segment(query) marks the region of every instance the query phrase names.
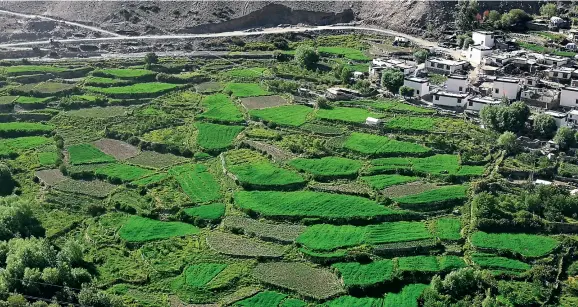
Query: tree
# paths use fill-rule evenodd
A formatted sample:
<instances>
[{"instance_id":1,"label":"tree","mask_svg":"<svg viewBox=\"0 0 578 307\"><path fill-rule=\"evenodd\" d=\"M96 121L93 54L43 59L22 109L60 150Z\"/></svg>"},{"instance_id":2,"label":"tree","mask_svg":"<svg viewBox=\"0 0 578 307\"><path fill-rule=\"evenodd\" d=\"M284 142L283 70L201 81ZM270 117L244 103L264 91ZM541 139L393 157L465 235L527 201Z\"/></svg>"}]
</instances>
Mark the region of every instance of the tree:
<instances>
[{"instance_id":1,"label":"tree","mask_svg":"<svg viewBox=\"0 0 578 307\"><path fill-rule=\"evenodd\" d=\"M465 38L463 44L463 49L467 49L468 47L474 43L473 39L469 36Z\"/></svg>"},{"instance_id":2,"label":"tree","mask_svg":"<svg viewBox=\"0 0 578 307\"><path fill-rule=\"evenodd\" d=\"M537 115L534 119L532 130L534 134L540 137L549 139L553 137L556 132L557 128L556 123L553 117L547 114L541 114Z\"/></svg>"},{"instance_id":3,"label":"tree","mask_svg":"<svg viewBox=\"0 0 578 307\"><path fill-rule=\"evenodd\" d=\"M339 79L340 79L343 84L347 84L349 83L351 78L352 78L353 73L351 69L347 67L343 67L343 68L341 71Z\"/></svg>"},{"instance_id":4,"label":"tree","mask_svg":"<svg viewBox=\"0 0 578 307\"><path fill-rule=\"evenodd\" d=\"M426 50L422 49L415 52L414 52L413 56L417 63L424 63L426 60L429 54L430 53Z\"/></svg>"},{"instance_id":5,"label":"tree","mask_svg":"<svg viewBox=\"0 0 578 307\"><path fill-rule=\"evenodd\" d=\"M515 153L518 149L518 144L516 136L513 132L507 131L500 135L500 136L497 141L498 145L505 150L508 154Z\"/></svg>"},{"instance_id":6,"label":"tree","mask_svg":"<svg viewBox=\"0 0 578 307\"><path fill-rule=\"evenodd\" d=\"M387 69L383 71L381 83L383 87L387 88L390 92L394 93L398 93L400 87L403 85L404 81L404 76L402 72L398 70L394 69Z\"/></svg>"},{"instance_id":7,"label":"tree","mask_svg":"<svg viewBox=\"0 0 578 307\"><path fill-rule=\"evenodd\" d=\"M549 19L557 14L557 5L553 3L548 3L540 7L540 14L543 16L547 16Z\"/></svg>"},{"instance_id":8,"label":"tree","mask_svg":"<svg viewBox=\"0 0 578 307\"><path fill-rule=\"evenodd\" d=\"M456 19L455 23L458 30L462 32L467 32L473 30L475 26L476 20L476 15L478 14L479 8L477 1L473 0L467 1L460 1L457 5L457 10Z\"/></svg>"},{"instance_id":9,"label":"tree","mask_svg":"<svg viewBox=\"0 0 578 307\"><path fill-rule=\"evenodd\" d=\"M492 10L488 13L487 22L491 23L494 27L498 27L499 26L499 22L501 18L501 14L497 11L496 10Z\"/></svg>"},{"instance_id":10,"label":"tree","mask_svg":"<svg viewBox=\"0 0 578 307\"><path fill-rule=\"evenodd\" d=\"M316 65L319 60L319 56L315 49L311 47L307 46L300 46L296 48L294 60L302 67L304 67L308 69L313 69Z\"/></svg>"},{"instance_id":11,"label":"tree","mask_svg":"<svg viewBox=\"0 0 578 307\"><path fill-rule=\"evenodd\" d=\"M94 288L83 288L80 292L78 296L79 304L83 306L98 307L118 307L123 306L121 302L117 297L96 289Z\"/></svg>"},{"instance_id":12,"label":"tree","mask_svg":"<svg viewBox=\"0 0 578 307\"><path fill-rule=\"evenodd\" d=\"M570 128L566 127L563 127L559 128L554 137L553 141L558 144L559 148L562 150L566 150L575 145L576 143L576 139L574 133Z\"/></svg>"},{"instance_id":13,"label":"tree","mask_svg":"<svg viewBox=\"0 0 578 307\"><path fill-rule=\"evenodd\" d=\"M15 184L13 179L12 176L10 168L4 163L0 163L0 195L7 195L11 194L14 188Z\"/></svg>"},{"instance_id":14,"label":"tree","mask_svg":"<svg viewBox=\"0 0 578 307\"><path fill-rule=\"evenodd\" d=\"M0 240L7 240L16 237L44 236L45 232L39 221L34 217L33 212L28 203L16 196L11 196L0 199Z\"/></svg>"},{"instance_id":15,"label":"tree","mask_svg":"<svg viewBox=\"0 0 578 307\"><path fill-rule=\"evenodd\" d=\"M489 105L482 108L480 112L481 119L485 126L496 131L501 132L509 131L518 132L522 130L525 126L525 124L530 114L530 109L524 102L518 101L508 105L501 105L497 106Z\"/></svg>"},{"instance_id":16,"label":"tree","mask_svg":"<svg viewBox=\"0 0 578 307\"><path fill-rule=\"evenodd\" d=\"M145 64L149 66L153 64L159 63L158 62L158 57L155 52L151 52L146 54L144 60L145 60Z\"/></svg>"},{"instance_id":17,"label":"tree","mask_svg":"<svg viewBox=\"0 0 578 307\"><path fill-rule=\"evenodd\" d=\"M352 87L363 95L367 95L373 92L370 81L366 80L359 80L355 82Z\"/></svg>"},{"instance_id":18,"label":"tree","mask_svg":"<svg viewBox=\"0 0 578 307\"><path fill-rule=\"evenodd\" d=\"M412 97L414 94L414 89L410 87L406 86L401 86L399 89L399 94L404 97Z\"/></svg>"},{"instance_id":19,"label":"tree","mask_svg":"<svg viewBox=\"0 0 578 307\"><path fill-rule=\"evenodd\" d=\"M321 96L316 99L316 104L319 109L328 109L331 107L327 98Z\"/></svg>"}]
</instances>

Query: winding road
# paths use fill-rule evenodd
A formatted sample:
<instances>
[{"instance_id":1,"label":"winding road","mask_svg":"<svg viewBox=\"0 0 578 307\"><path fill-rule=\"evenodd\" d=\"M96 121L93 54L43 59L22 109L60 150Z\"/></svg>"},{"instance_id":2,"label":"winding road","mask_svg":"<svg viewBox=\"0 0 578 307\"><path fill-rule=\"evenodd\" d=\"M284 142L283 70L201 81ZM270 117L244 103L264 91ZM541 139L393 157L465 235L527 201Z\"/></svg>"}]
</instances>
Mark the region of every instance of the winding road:
<instances>
[{"instance_id":1,"label":"winding road","mask_svg":"<svg viewBox=\"0 0 578 307\"><path fill-rule=\"evenodd\" d=\"M267 28L256 31L235 31L214 33L196 34L178 34L156 35L130 36L125 36L109 31L95 27L84 25L79 23L61 20L39 15L32 15L0 10L0 14L7 14L19 17L28 18L37 18L55 21L109 35L109 37L89 38L75 38L58 40L54 40L61 43L92 43L122 41L136 41L155 40L178 39L207 38L216 37L251 36L266 34L289 33L309 32L310 31L353 30L378 33L390 36L397 36L406 38L416 44L425 47L434 47L443 52L450 54L455 58L459 58L460 52L456 50L439 47L437 43L396 31L363 26L346 26L342 25L326 26L298 27L284 27ZM49 44L49 40L9 43L0 44L0 48L30 47L35 46Z\"/></svg>"}]
</instances>

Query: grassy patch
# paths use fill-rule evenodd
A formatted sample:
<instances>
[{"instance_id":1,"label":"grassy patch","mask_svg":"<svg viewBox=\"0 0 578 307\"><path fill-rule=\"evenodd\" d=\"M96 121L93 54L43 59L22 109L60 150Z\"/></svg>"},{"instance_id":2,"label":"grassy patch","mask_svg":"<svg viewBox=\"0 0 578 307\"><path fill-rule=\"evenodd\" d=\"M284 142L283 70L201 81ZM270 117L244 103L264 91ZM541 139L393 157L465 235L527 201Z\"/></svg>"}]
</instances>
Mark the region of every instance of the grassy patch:
<instances>
[{"instance_id":1,"label":"grassy patch","mask_svg":"<svg viewBox=\"0 0 578 307\"><path fill-rule=\"evenodd\" d=\"M283 300L287 295L277 292L273 291L263 291L265 292L260 292L253 296L242 300L235 303L233 306L247 307L266 306L278 306Z\"/></svg>"},{"instance_id":2,"label":"grassy patch","mask_svg":"<svg viewBox=\"0 0 578 307\"><path fill-rule=\"evenodd\" d=\"M0 139L0 156L7 157L14 156L19 154L27 150L35 148L52 142L52 140L48 138L39 136L33 136L29 137L24 137L8 139Z\"/></svg>"},{"instance_id":3,"label":"grassy patch","mask_svg":"<svg viewBox=\"0 0 578 307\"><path fill-rule=\"evenodd\" d=\"M368 111L364 109L358 108L334 107L330 109L319 109L316 114L316 118L328 120L333 121L339 121L349 123L364 123L368 117L378 118L382 117L382 115Z\"/></svg>"},{"instance_id":4,"label":"grassy patch","mask_svg":"<svg viewBox=\"0 0 578 307\"><path fill-rule=\"evenodd\" d=\"M479 231L473 234L471 238L471 242L475 247L494 250L503 250L517 253L527 257L541 257L546 255L559 246L559 242L556 240L546 236L527 234L497 233L487 233Z\"/></svg>"},{"instance_id":5,"label":"grassy patch","mask_svg":"<svg viewBox=\"0 0 578 307\"><path fill-rule=\"evenodd\" d=\"M387 155L416 154L423 154L429 152L430 149L422 145L406 142L394 140L387 137L369 134L354 132L345 140L344 147L350 150L363 154L387 156Z\"/></svg>"},{"instance_id":6,"label":"grassy patch","mask_svg":"<svg viewBox=\"0 0 578 307\"><path fill-rule=\"evenodd\" d=\"M424 117L402 116L395 116L397 117L386 119L384 126L387 128L395 130L408 131L431 131L435 130L436 125L441 119L430 117Z\"/></svg>"},{"instance_id":7,"label":"grassy patch","mask_svg":"<svg viewBox=\"0 0 578 307\"><path fill-rule=\"evenodd\" d=\"M134 69L104 69L98 70L93 72L94 75L100 75L112 78L129 79L148 77L152 77L152 76L156 75L156 72L144 69Z\"/></svg>"},{"instance_id":8,"label":"grassy patch","mask_svg":"<svg viewBox=\"0 0 578 307\"><path fill-rule=\"evenodd\" d=\"M34 105L46 105L48 101L49 101L53 98L52 97L42 98L24 96L20 96L13 102L17 104Z\"/></svg>"},{"instance_id":9,"label":"grassy patch","mask_svg":"<svg viewBox=\"0 0 578 307\"><path fill-rule=\"evenodd\" d=\"M344 263L335 263L332 267L337 269L346 287L356 286L363 287L368 286L386 281L392 280L393 276L393 270L394 264L392 260L388 259L371 262L367 264L361 264L356 262Z\"/></svg>"},{"instance_id":10,"label":"grassy patch","mask_svg":"<svg viewBox=\"0 0 578 307\"><path fill-rule=\"evenodd\" d=\"M294 217L297 218L312 218L317 217L331 219L368 219L399 214L403 214L403 211L398 211L387 208L368 199L352 196L308 191L288 192L264 191L251 191L253 192L240 191L235 194L235 202L242 209L256 212L265 217L278 218Z\"/></svg>"},{"instance_id":11,"label":"grassy patch","mask_svg":"<svg viewBox=\"0 0 578 307\"><path fill-rule=\"evenodd\" d=\"M380 190L392 186L416 181L419 179L418 177L408 176L394 174L392 175L381 175L369 176L361 177L361 179L374 189Z\"/></svg>"},{"instance_id":12,"label":"grassy patch","mask_svg":"<svg viewBox=\"0 0 578 307\"><path fill-rule=\"evenodd\" d=\"M185 279L185 283L190 286L195 287L200 287L204 286L212 280L216 276L228 266L226 264L212 263L201 263L187 267L183 273Z\"/></svg>"},{"instance_id":13,"label":"grassy patch","mask_svg":"<svg viewBox=\"0 0 578 307\"><path fill-rule=\"evenodd\" d=\"M461 233L460 235L461 227L461 223L459 219L455 218L441 218L433 221L432 230L433 234L443 240L457 240L461 239Z\"/></svg>"},{"instance_id":14,"label":"grassy patch","mask_svg":"<svg viewBox=\"0 0 578 307\"><path fill-rule=\"evenodd\" d=\"M298 169L312 174L318 177L343 177L352 176L357 174L362 165L360 161L337 157L326 157L319 159L303 159L301 158L290 161L290 165Z\"/></svg>"},{"instance_id":15,"label":"grassy patch","mask_svg":"<svg viewBox=\"0 0 578 307\"><path fill-rule=\"evenodd\" d=\"M137 179L151 175L154 173L153 171L135 166L123 164L118 164L114 163L95 169L95 174L103 176L110 180L115 181L127 182L137 180Z\"/></svg>"},{"instance_id":16,"label":"grassy patch","mask_svg":"<svg viewBox=\"0 0 578 307\"><path fill-rule=\"evenodd\" d=\"M251 116L263 121L272 122L276 124L290 126L299 126L303 124L307 121L309 114L313 112L313 109L305 106L299 105L289 105L285 106L256 110L250 110L249 113Z\"/></svg>"},{"instance_id":17,"label":"grassy patch","mask_svg":"<svg viewBox=\"0 0 578 307\"><path fill-rule=\"evenodd\" d=\"M422 294L425 289L429 287L429 285L421 284L411 284L404 287L401 292L397 293L390 293L386 294L384 302L384 306L391 307L418 307L418 299Z\"/></svg>"},{"instance_id":18,"label":"grassy patch","mask_svg":"<svg viewBox=\"0 0 578 307\"><path fill-rule=\"evenodd\" d=\"M226 92L231 92L234 97L244 97L259 96L267 95L271 94L264 89L258 84L254 83L228 83L223 90Z\"/></svg>"},{"instance_id":19,"label":"grassy patch","mask_svg":"<svg viewBox=\"0 0 578 307\"><path fill-rule=\"evenodd\" d=\"M269 75L269 72L267 68L255 67L251 67L253 68L242 68L230 70L225 73L227 75L234 78L256 78Z\"/></svg>"},{"instance_id":20,"label":"grassy patch","mask_svg":"<svg viewBox=\"0 0 578 307\"><path fill-rule=\"evenodd\" d=\"M225 205L221 203L216 203L214 204L204 205L185 209L184 212L188 215L192 217L204 220L210 221L219 220L225 213Z\"/></svg>"},{"instance_id":21,"label":"grassy patch","mask_svg":"<svg viewBox=\"0 0 578 307\"><path fill-rule=\"evenodd\" d=\"M50 132L53 130L53 126L43 124L39 123L15 122L9 122L5 123L0 123L0 137L6 137L27 136L45 134Z\"/></svg>"},{"instance_id":22,"label":"grassy patch","mask_svg":"<svg viewBox=\"0 0 578 307\"><path fill-rule=\"evenodd\" d=\"M199 229L192 225L179 222L164 222L132 215L123 225L119 232L121 238L129 242L142 242L161 239L191 235L199 233Z\"/></svg>"},{"instance_id":23,"label":"grassy patch","mask_svg":"<svg viewBox=\"0 0 578 307\"><path fill-rule=\"evenodd\" d=\"M242 164L229 167L229 171L235 174L241 184L248 186L259 187L263 188L266 187L280 187L285 186L300 185L305 182L304 178L295 172L278 167L268 162L260 162L262 163Z\"/></svg>"},{"instance_id":24,"label":"grassy patch","mask_svg":"<svg viewBox=\"0 0 578 307\"><path fill-rule=\"evenodd\" d=\"M230 126L199 122L195 124L195 125L198 130L197 143L200 147L206 150L220 150L225 149L232 145L232 144L235 139L244 128L243 126Z\"/></svg>"},{"instance_id":25,"label":"grassy patch","mask_svg":"<svg viewBox=\"0 0 578 307\"><path fill-rule=\"evenodd\" d=\"M243 122L243 115L233 103L227 95L221 94L215 94L203 98L202 105L205 110L203 113L198 116L198 118L202 118L210 120L222 121L227 122Z\"/></svg>"},{"instance_id":26,"label":"grassy patch","mask_svg":"<svg viewBox=\"0 0 578 307\"><path fill-rule=\"evenodd\" d=\"M175 177L181 186L184 192L189 196L191 200L198 203L202 203L214 201L221 197L220 190L220 185L208 171L206 167L202 165L184 165L174 167L169 170L169 174Z\"/></svg>"},{"instance_id":27,"label":"grassy patch","mask_svg":"<svg viewBox=\"0 0 578 307\"><path fill-rule=\"evenodd\" d=\"M160 94L165 93L178 87L178 85L166 83L156 82L151 82L149 83L138 83L131 85L126 86L106 87L94 87L88 86L84 88L87 90L96 93L120 98L125 97L141 97L150 95L155 94Z\"/></svg>"},{"instance_id":28,"label":"grassy patch","mask_svg":"<svg viewBox=\"0 0 578 307\"><path fill-rule=\"evenodd\" d=\"M370 58L365 55L362 51L357 49L344 47L318 47L317 50L321 53L337 55L342 56L348 59L360 61L366 61L371 60Z\"/></svg>"},{"instance_id":29,"label":"grassy patch","mask_svg":"<svg viewBox=\"0 0 578 307\"><path fill-rule=\"evenodd\" d=\"M424 204L442 202L450 200L457 200L466 198L466 192L469 186L463 185L457 185L453 186L445 186L435 189L427 191L417 194L394 198L395 201L402 205Z\"/></svg>"},{"instance_id":30,"label":"grassy patch","mask_svg":"<svg viewBox=\"0 0 578 307\"><path fill-rule=\"evenodd\" d=\"M87 164L107 162L113 162L116 160L111 156L107 155L91 144L80 144L76 145L68 146L67 150L69 154L69 160L71 165Z\"/></svg>"}]
</instances>

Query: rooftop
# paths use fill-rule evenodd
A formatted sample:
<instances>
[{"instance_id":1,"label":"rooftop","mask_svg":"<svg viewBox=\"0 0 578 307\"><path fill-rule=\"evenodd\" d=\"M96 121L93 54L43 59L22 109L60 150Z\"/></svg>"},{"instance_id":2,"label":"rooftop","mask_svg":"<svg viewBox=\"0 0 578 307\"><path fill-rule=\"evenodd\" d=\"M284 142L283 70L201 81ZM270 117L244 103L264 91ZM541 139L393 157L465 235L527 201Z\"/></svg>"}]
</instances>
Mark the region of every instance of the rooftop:
<instances>
[{"instance_id":1,"label":"rooftop","mask_svg":"<svg viewBox=\"0 0 578 307\"><path fill-rule=\"evenodd\" d=\"M497 78L495 81L499 82L514 83L519 83L521 79L509 77L499 77L501 78Z\"/></svg>"},{"instance_id":2,"label":"rooftop","mask_svg":"<svg viewBox=\"0 0 578 307\"><path fill-rule=\"evenodd\" d=\"M456 61L447 59L439 58L429 58L428 61L436 63L444 64L449 65L462 65L467 63L464 61Z\"/></svg>"},{"instance_id":3,"label":"rooftop","mask_svg":"<svg viewBox=\"0 0 578 307\"><path fill-rule=\"evenodd\" d=\"M456 93L439 90L434 94L436 95L448 97L463 98L465 98L470 94L466 93Z\"/></svg>"},{"instance_id":4,"label":"rooftop","mask_svg":"<svg viewBox=\"0 0 578 307\"><path fill-rule=\"evenodd\" d=\"M563 90L578 92L578 88L574 87L564 87Z\"/></svg>"},{"instance_id":5,"label":"rooftop","mask_svg":"<svg viewBox=\"0 0 578 307\"><path fill-rule=\"evenodd\" d=\"M492 50L493 48L482 45L471 45L470 47L475 49L482 50Z\"/></svg>"},{"instance_id":6,"label":"rooftop","mask_svg":"<svg viewBox=\"0 0 578 307\"><path fill-rule=\"evenodd\" d=\"M573 115L578 115L578 110L572 110L566 113Z\"/></svg>"},{"instance_id":7,"label":"rooftop","mask_svg":"<svg viewBox=\"0 0 578 307\"><path fill-rule=\"evenodd\" d=\"M406 80L419 83L425 83L429 81L428 79L424 78L413 77L409 77L404 79Z\"/></svg>"},{"instance_id":8,"label":"rooftop","mask_svg":"<svg viewBox=\"0 0 578 307\"><path fill-rule=\"evenodd\" d=\"M473 31L474 33L478 33L486 35L490 35L495 34L491 31Z\"/></svg>"},{"instance_id":9,"label":"rooftop","mask_svg":"<svg viewBox=\"0 0 578 307\"><path fill-rule=\"evenodd\" d=\"M467 76L463 75L450 75L449 74L448 79L453 79L466 80L467 78Z\"/></svg>"},{"instance_id":10,"label":"rooftop","mask_svg":"<svg viewBox=\"0 0 578 307\"><path fill-rule=\"evenodd\" d=\"M566 117L566 113L559 112L555 111L547 111L543 113L549 115L550 115L554 117L561 118L562 118Z\"/></svg>"},{"instance_id":11,"label":"rooftop","mask_svg":"<svg viewBox=\"0 0 578 307\"><path fill-rule=\"evenodd\" d=\"M498 100L494 100L493 98L489 97L473 97L468 100L478 103L485 104L500 104L500 101Z\"/></svg>"}]
</instances>

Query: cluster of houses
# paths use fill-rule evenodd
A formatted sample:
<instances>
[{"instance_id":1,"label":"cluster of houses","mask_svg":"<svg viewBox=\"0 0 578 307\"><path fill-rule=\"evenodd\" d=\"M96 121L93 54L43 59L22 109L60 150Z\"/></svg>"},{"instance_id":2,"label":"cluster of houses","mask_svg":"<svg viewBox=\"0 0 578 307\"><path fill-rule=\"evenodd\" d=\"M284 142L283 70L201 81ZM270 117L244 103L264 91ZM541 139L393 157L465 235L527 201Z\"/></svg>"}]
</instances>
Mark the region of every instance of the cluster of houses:
<instances>
[{"instance_id":1,"label":"cluster of houses","mask_svg":"<svg viewBox=\"0 0 578 307\"><path fill-rule=\"evenodd\" d=\"M413 89L415 98L437 107L473 113L478 113L485 105L497 105L506 99L510 101L520 100L537 109L541 109L547 114L551 115L559 126L578 127L578 64L571 58L522 50L513 50L509 44L498 44L493 32L477 31L472 34L473 44L463 51L461 60L457 60L436 56L428 57L423 65L397 58L381 59L373 59L369 69L369 79L380 80L382 71L386 69L397 69L405 74L404 85ZM430 78L432 74L444 75L447 80L442 84L432 84Z\"/></svg>"}]
</instances>

